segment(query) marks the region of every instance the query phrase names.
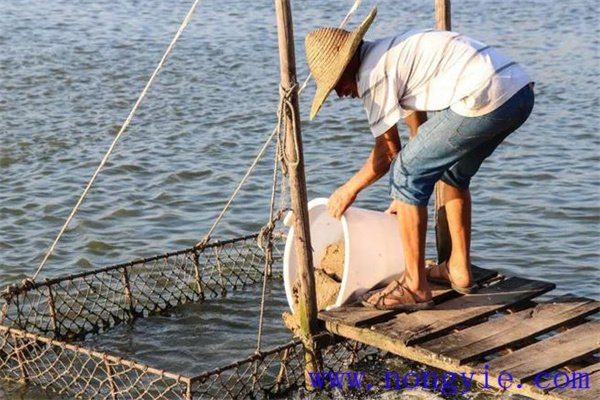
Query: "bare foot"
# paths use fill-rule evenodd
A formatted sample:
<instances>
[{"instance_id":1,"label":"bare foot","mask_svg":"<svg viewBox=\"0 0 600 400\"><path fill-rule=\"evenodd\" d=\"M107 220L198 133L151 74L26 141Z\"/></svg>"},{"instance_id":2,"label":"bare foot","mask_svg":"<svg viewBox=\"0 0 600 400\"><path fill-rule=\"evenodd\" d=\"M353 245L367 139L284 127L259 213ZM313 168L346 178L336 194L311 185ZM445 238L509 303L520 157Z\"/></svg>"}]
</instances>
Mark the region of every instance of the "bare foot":
<instances>
[{"instance_id":1,"label":"bare foot","mask_svg":"<svg viewBox=\"0 0 600 400\"><path fill-rule=\"evenodd\" d=\"M470 268L449 267L447 260L439 264L433 265L426 269L427 277L431 282L436 280L446 282L460 288L470 288L473 284Z\"/></svg>"}]
</instances>

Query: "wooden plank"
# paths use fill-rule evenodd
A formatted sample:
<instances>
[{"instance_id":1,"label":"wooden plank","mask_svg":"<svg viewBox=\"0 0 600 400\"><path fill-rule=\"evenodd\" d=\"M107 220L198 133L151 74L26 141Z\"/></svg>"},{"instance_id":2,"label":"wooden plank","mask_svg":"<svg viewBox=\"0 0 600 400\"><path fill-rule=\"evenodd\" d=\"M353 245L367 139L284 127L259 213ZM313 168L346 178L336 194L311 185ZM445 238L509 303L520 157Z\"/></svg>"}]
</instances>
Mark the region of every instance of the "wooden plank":
<instances>
[{"instance_id":1,"label":"wooden plank","mask_svg":"<svg viewBox=\"0 0 600 400\"><path fill-rule=\"evenodd\" d=\"M334 322L354 326L363 326L385 321L392 317L397 313L392 310L382 310L370 309L360 305L349 305L326 311L321 311L318 316L320 320Z\"/></svg>"},{"instance_id":2,"label":"wooden plank","mask_svg":"<svg viewBox=\"0 0 600 400\"><path fill-rule=\"evenodd\" d=\"M494 270L483 268L473 264L471 264L471 270L474 280L479 283L482 283L488 280L497 276L498 272Z\"/></svg>"},{"instance_id":3,"label":"wooden plank","mask_svg":"<svg viewBox=\"0 0 600 400\"><path fill-rule=\"evenodd\" d=\"M398 311L369 309L361 305L351 304L327 311L323 311L319 313L319 320L328 321L354 326L364 326L382 322L388 320L398 313ZM498 276L497 272L492 270L481 268L474 265L471 266L474 281L480 284L484 283ZM449 298L458 296L459 294L450 289L437 286L432 286L432 294L434 301L439 302L443 301Z\"/></svg>"},{"instance_id":4,"label":"wooden plank","mask_svg":"<svg viewBox=\"0 0 600 400\"><path fill-rule=\"evenodd\" d=\"M384 332L375 331L368 328L354 327L330 322L326 322L326 329L336 335L357 341L392 353L411 360L436 368L457 373L465 373L468 377L472 373L472 380L483 385L488 384L493 388L504 389L499 387L497 377L487 377L478 366L476 369L472 364L468 364L458 367L449 364L437 358L432 357L429 353L425 354L419 347L412 346L408 346L387 336ZM522 395L529 396L539 400L562 400L558 397L547 394L530 384L523 384L521 388L516 385L511 386L510 390Z\"/></svg>"},{"instance_id":5,"label":"wooden plank","mask_svg":"<svg viewBox=\"0 0 600 400\"><path fill-rule=\"evenodd\" d=\"M437 305L433 309L420 311L409 314L400 314L388 322L375 325L371 329L383 331L392 338L408 345L431 338L446 332L459 325L484 317L518 303L538 296L554 288L554 284L545 282L513 277L483 289L476 294L459 297Z\"/></svg>"},{"instance_id":6,"label":"wooden plank","mask_svg":"<svg viewBox=\"0 0 600 400\"><path fill-rule=\"evenodd\" d=\"M477 364L482 371L487 365L491 373L499 374L503 371L509 372L513 377L514 381L521 382L531 379L539 373L556 369L580 357L594 353L600 349L600 321L591 321L560 334L520 349L514 352L498 358Z\"/></svg>"},{"instance_id":7,"label":"wooden plank","mask_svg":"<svg viewBox=\"0 0 600 400\"><path fill-rule=\"evenodd\" d=\"M600 362L568 374L568 382L565 375L557 376L557 380L550 380L542 386L551 386L555 388L549 391L556 396L571 400L577 400L600 399ZM560 389L559 386L564 386L568 386Z\"/></svg>"},{"instance_id":8,"label":"wooden plank","mask_svg":"<svg viewBox=\"0 0 600 400\"><path fill-rule=\"evenodd\" d=\"M452 364L460 365L517 343L524 340L549 331L561 325L587 316L597 312L600 308L600 302L582 298L561 297L550 303L539 304L535 307L488 321L442 337L431 340L420 345L424 349Z\"/></svg>"}]
</instances>

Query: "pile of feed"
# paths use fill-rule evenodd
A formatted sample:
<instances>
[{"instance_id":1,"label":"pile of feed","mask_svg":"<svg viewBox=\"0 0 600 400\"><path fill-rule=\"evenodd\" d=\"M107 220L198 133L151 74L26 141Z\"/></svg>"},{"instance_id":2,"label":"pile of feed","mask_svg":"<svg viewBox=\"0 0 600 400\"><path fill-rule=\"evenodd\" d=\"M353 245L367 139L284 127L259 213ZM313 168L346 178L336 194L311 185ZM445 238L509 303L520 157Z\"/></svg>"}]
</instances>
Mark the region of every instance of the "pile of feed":
<instances>
[{"instance_id":1,"label":"pile of feed","mask_svg":"<svg viewBox=\"0 0 600 400\"><path fill-rule=\"evenodd\" d=\"M317 302L317 310L323 310L328 306L334 304L338 295L343 274L344 258L345 254L344 247L344 241L342 240L331 244L327 247L325 253L318 266L315 267L315 282ZM292 288L293 299L295 309L299 301L299 281L297 278Z\"/></svg>"}]
</instances>

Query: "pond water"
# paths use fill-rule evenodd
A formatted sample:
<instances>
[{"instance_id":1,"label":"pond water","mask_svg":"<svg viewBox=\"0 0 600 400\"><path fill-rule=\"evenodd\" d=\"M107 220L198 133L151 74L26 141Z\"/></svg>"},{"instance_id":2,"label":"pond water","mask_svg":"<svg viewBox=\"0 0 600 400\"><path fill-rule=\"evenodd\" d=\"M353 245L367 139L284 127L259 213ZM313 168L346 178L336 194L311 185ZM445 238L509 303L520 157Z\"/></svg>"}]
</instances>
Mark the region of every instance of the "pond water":
<instances>
[{"instance_id":1,"label":"pond water","mask_svg":"<svg viewBox=\"0 0 600 400\"><path fill-rule=\"evenodd\" d=\"M41 276L52 277L191 246L205 234L276 121L279 75L274 2L258 2L205 0L201 5L133 122ZM18 282L34 271L125 118L192 2L187 0L106 2L0 0L3 19L0 31L0 286ZM525 67L536 82L536 105L530 120L498 149L473 180L473 263L510 274L556 282L555 295L570 293L598 298L600 225L599 177L599 12L595 0L551 1L508 1L464 0L453 5L452 29L499 47ZM203 306L192 305L152 321L141 321L130 327L119 327L97 345L105 349L135 355L138 359L191 371L224 364L254 350L260 291L257 287L230 299ZM318 118L310 123L307 117L314 86L309 86L301 101L309 198L327 196L356 170L368 153L372 142L360 100L328 99ZM257 231L267 219L272 161L265 158L213 237L226 238ZM402 2L383 0L367 39L387 36L412 27L433 26L433 1L409 0ZM307 70L303 52L303 35L319 25L338 25L353 1L294 1L294 23L299 78L304 79ZM279 318L287 306L281 281L269 286L266 344L279 344L290 339ZM356 206L385 210L389 201L386 178L361 194ZM0 383L0 398L45 398L45 394L27 393ZM180 335L176 349L156 351L170 335ZM373 2L365 1L353 23L366 14ZM433 255L433 234L429 234L428 252Z\"/></svg>"}]
</instances>

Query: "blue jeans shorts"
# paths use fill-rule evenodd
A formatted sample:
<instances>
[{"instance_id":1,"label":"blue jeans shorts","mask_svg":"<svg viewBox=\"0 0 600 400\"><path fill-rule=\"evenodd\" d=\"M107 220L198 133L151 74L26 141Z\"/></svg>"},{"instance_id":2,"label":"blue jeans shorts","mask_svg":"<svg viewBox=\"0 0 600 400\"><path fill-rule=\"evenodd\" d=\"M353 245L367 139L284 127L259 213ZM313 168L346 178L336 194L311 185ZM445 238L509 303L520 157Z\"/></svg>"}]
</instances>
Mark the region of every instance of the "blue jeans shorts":
<instances>
[{"instance_id":1,"label":"blue jeans shorts","mask_svg":"<svg viewBox=\"0 0 600 400\"><path fill-rule=\"evenodd\" d=\"M428 120L419 127L417 135L408 142L393 161L390 174L390 186L391 196L395 199L412 205L426 206L433 191L435 183L440 180L454 187L466 189L482 163L508 135L516 130L526 121L532 110L534 102L534 95L531 86L527 85L496 110L479 117L466 117L447 109L432 114Z\"/></svg>"}]
</instances>

